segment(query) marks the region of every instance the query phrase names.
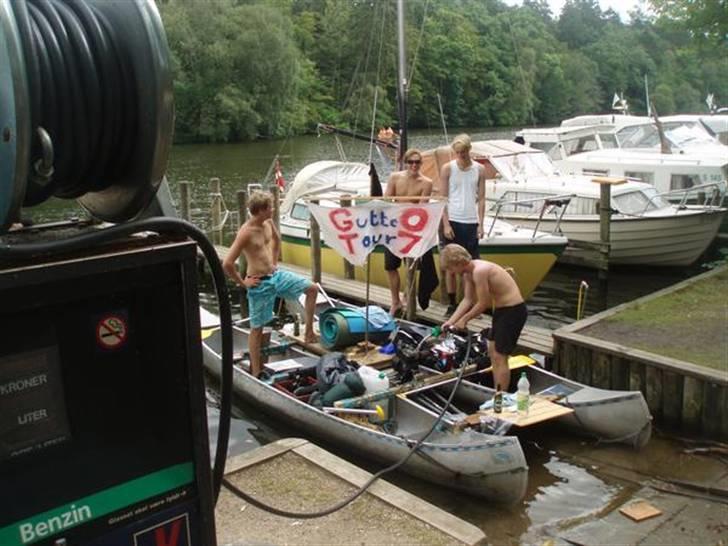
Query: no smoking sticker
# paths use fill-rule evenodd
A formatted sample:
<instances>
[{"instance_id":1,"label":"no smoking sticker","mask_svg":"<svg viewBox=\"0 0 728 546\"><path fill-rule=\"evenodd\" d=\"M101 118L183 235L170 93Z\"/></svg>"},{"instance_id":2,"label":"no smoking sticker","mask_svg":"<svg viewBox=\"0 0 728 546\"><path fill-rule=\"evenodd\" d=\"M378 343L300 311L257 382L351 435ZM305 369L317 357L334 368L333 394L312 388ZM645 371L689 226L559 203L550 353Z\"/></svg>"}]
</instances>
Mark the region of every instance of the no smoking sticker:
<instances>
[{"instance_id":1,"label":"no smoking sticker","mask_svg":"<svg viewBox=\"0 0 728 546\"><path fill-rule=\"evenodd\" d=\"M126 320L122 317L118 315L108 315L99 320L96 327L96 337L98 345L103 349L117 349L123 346L127 340L128 332L128 326Z\"/></svg>"}]
</instances>

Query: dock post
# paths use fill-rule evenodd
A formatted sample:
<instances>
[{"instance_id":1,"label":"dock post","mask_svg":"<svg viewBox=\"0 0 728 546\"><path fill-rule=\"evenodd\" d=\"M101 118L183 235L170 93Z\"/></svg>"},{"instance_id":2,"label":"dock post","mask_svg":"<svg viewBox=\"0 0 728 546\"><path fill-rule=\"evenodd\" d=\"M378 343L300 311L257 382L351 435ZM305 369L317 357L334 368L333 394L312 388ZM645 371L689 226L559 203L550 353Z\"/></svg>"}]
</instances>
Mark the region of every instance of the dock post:
<instances>
[{"instance_id":1,"label":"dock post","mask_svg":"<svg viewBox=\"0 0 728 546\"><path fill-rule=\"evenodd\" d=\"M272 218L274 225L280 236L281 231L280 224L280 215L281 193L280 187L274 184L271 188L271 193L273 197L273 214ZM279 249L279 253L278 260L280 261L282 258L282 243Z\"/></svg>"},{"instance_id":2,"label":"dock post","mask_svg":"<svg viewBox=\"0 0 728 546\"><path fill-rule=\"evenodd\" d=\"M312 214L310 217L310 242L311 256L312 278L313 282L317 283L321 283L321 250L320 227ZM311 200L311 203L318 205L318 200Z\"/></svg>"},{"instance_id":3,"label":"dock post","mask_svg":"<svg viewBox=\"0 0 728 546\"><path fill-rule=\"evenodd\" d=\"M280 200L281 196L280 187L275 185L271 187L271 193L273 197L273 213L272 217L274 224L276 228L280 234Z\"/></svg>"},{"instance_id":4,"label":"dock post","mask_svg":"<svg viewBox=\"0 0 728 546\"><path fill-rule=\"evenodd\" d=\"M248 207L248 194L247 190L239 190L236 192L238 207L239 228L243 225L247 219ZM240 306L241 318L244 319L248 317L249 313L247 295L247 290L243 285L240 289ZM247 265L244 253L241 253L238 260L238 265L241 276L245 277L247 270Z\"/></svg>"},{"instance_id":5,"label":"dock post","mask_svg":"<svg viewBox=\"0 0 728 546\"><path fill-rule=\"evenodd\" d=\"M353 265L346 259L342 258L344 267L344 277L347 279L355 279L355 270ZM352 206L352 200L351 195L342 195L340 199L340 207L348 207Z\"/></svg>"},{"instance_id":6,"label":"dock post","mask_svg":"<svg viewBox=\"0 0 728 546\"><path fill-rule=\"evenodd\" d=\"M416 267L417 269L416 260L409 258L405 259L406 275L405 292L407 296L406 309L406 318L410 321L414 321L416 317L417 306L416 289Z\"/></svg>"},{"instance_id":7,"label":"dock post","mask_svg":"<svg viewBox=\"0 0 728 546\"><path fill-rule=\"evenodd\" d=\"M216 244L221 245L223 240L222 233L221 219L222 215L221 186L219 178L214 177L209 179L209 188L211 200L211 232L213 243Z\"/></svg>"},{"instance_id":8,"label":"dock post","mask_svg":"<svg viewBox=\"0 0 728 546\"><path fill-rule=\"evenodd\" d=\"M610 233L611 211L611 184L607 182L600 182L600 205L599 209L600 217L600 242L601 240L600 252L602 260L602 266L598 270L598 277L600 281L606 281L608 277L609 257Z\"/></svg>"},{"instance_id":9,"label":"dock post","mask_svg":"<svg viewBox=\"0 0 728 546\"><path fill-rule=\"evenodd\" d=\"M190 194L191 182L187 181L181 181L178 183L180 191L180 212L182 219L186 221L191 222L191 211Z\"/></svg>"}]
</instances>

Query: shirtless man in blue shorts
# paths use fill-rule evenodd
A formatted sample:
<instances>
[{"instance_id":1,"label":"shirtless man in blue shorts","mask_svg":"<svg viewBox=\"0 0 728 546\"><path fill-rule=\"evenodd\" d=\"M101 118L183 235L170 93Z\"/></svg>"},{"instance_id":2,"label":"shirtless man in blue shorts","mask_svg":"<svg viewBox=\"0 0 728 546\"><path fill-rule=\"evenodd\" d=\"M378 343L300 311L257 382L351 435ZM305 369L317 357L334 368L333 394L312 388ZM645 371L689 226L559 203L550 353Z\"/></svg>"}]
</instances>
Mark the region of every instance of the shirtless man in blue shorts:
<instances>
[{"instance_id":1,"label":"shirtless man in blue shorts","mask_svg":"<svg viewBox=\"0 0 728 546\"><path fill-rule=\"evenodd\" d=\"M223 268L227 275L239 285L246 287L249 306L251 333L249 338L250 372L257 378L262 370L261 342L263 326L272 319L276 297L295 300L305 293L305 341L311 343L316 341L313 329L313 319L317 290L316 285L301 276L277 268L281 241L280 236L272 220L272 194L257 191L251 196L248 207L251 215L250 219L241 227L223 263ZM246 278L242 278L235 264L242 251L247 262Z\"/></svg>"},{"instance_id":2,"label":"shirtless man in blue shorts","mask_svg":"<svg viewBox=\"0 0 728 546\"><path fill-rule=\"evenodd\" d=\"M494 384L506 392L510 382L510 370L508 364L508 357L516 347L517 341L527 319L527 308L516 283L509 273L497 264L483 260L473 260L469 251L457 244L448 244L442 251L442 264L447 271L462 275L464 284L464 298L450 318L443 324L443 328L452 327L464 330L470 320L479 317L484 311L493 308L492 328L489 337L488 349L493 368Z\"/></svg>"}]
</instances>

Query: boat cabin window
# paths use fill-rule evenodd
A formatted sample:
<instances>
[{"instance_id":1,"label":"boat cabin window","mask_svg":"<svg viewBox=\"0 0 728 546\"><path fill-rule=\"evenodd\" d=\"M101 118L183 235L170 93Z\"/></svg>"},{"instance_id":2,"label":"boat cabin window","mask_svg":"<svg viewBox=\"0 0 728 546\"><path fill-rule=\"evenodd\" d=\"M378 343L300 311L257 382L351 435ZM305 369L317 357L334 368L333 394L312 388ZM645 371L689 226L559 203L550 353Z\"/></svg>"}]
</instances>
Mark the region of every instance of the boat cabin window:
<instances>
[{"instance_id":1,"label":"boat cabin window","mask_svg":"<svg viewBox=\"0 0 728 546\"><path fill-rule=\"evenodd\" d=\"M715 143L715 139L699 123L673 122L663 123L663 133L670 144L679 148L687 145L710 144ZM617 132L618 137L621 147L649 149L660 147L660 136L656 124L645 124L636 126L626 127Z\"/></svg>"},{"instance_id":2,"label":"boat cabin window","mask_svg":"<svg viewBox=\"0 0 728 546\"><path fill-rule=\"evenodd\" d=\"M609 176L609 171L608 169L600 170L602 169L597 169L583 168L582 170L582 174L588 176Z\"/></svg>"},{"instance_id":3,"label":"boat cabin window","mask_svg":"<svg viewBox=\"0 0 728 546\"><path fill-rule=\"evenodd\" d=\"M552 162L546 154L534 151L505 156L491 157L490 160L494 168L506 179L512 181L526 179L530 177L549 176L553 174L555 170Z\"/></svg>"},{"instance_id":4,"label":"boat cabin window","mask_svg":"<svg viewBox=\"0 0 728 546\"><path fill-rule=\"evenodd\" d=\"M614 206L620 213L638 215L645 212L668 206L668 204L663 198L659 196L655 188L650 187L620 194L612 197L612 201Z\"/></svg>"},{"instance_id":5,"label":"boat cabin window","mask_svg":"<svg viewBox=\"0 0 728 546\"><path fill-rule=\"evenodd\" d=\"M696 174L672 174L670 181L670 189L673 190L685 189L690 188L701 183L700 176Z\"/></svg>"},{"instance_id":6,"label":"boat cabin window","mask_svg":"<svg viewBox=\"0 0 728 546\"><path fill-rule=\"evenodd\" d=\"M546 153L553 160L557 161L563 159L559 148L558 143L548 142L527 142L528 146L542 151Z\"/></svg>"},{"instance_id":7,"label":"boat cabin window","mask_svg":"<svg viewBox=\"0 0 728 546\"><path fill-rule=\"evenodd\" d=\"M654 185L654 173L652 172L628 171L625 171L624 175L626 178L635 179L642 182Z\"/></svg>"},{"instance_id":8,"label":"boat cabin window","mask_svg":"<svg viewBox=\"0 0 728 546\"><path fill-rule=\"evenodd\" d=\"M564 139L562 141L566 155L569 156L573 154L596 150L599 149L599 145L596 139L596 135L593 134L574 138Z\"/></svg>"},{"instance_id":9,"label":"boat cabin window","mask_svg":"<svg viewBox=\"0 0 728 546\"><path fill-rule=\"evenodd\" d=\"M305 204L297 203L293 206L290 217L297 220L308 221L310 218L310 212L308 208Z\"/></svg>"},{"instance_id":10,"label":"boat cabin window","mask_svg":"<svg viewBox=\"0 0 728 546\"><path fill-rule=\"evenodd\" d=\"M609 149L618 148L618 143L615 135L611 133L599 133L599 139L601 143L601 148L605 149Z\"/></svg>"}]
</instances>

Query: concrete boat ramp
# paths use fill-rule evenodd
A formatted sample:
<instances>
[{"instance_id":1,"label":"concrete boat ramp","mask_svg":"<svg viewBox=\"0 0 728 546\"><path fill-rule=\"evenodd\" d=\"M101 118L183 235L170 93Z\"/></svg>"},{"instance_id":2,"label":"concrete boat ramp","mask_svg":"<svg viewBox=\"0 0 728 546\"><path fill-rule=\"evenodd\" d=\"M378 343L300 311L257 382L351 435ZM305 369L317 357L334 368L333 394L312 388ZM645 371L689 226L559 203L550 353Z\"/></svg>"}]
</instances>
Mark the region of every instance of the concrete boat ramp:
<instances>
[{"instance_id":1,"label":"concrete boat ramp","mask_svg":"<svg viewBox=\"0 0 728 546\"><path fill-rule=\"evenodd\" d=\"M294 544L299 545L346 544L389 544L470 545L486 543L485 534L478 528L382 480L377 480L366 492L344 508L324 517L313 519L296 519L280 517L256 508L223 487L216 508L217 535L219 544ZM370 474L303 439L286 438L243 454L229 457L226 466L226 478L236 486L259 500L284 510L296 512L311 512L328 508L351 494L369 479Z\"/></svg>"},{"instance_id":2,"label":"concrete boat ramp","mask_svg":"<svg viewBox=\"0 0 728 546\"><path fill-rule=\"evenodd\" d=\"M471 521L466 521L383 480L376 481L366 493L338 512L317 519L295 519L280 517L258 509L223 488L216 510L218 544L294 544L298 545L345 544L537 544L543 546L566 545L728 545L728 461L720 457L675 456L675 452L660 448L647 456L621 447L596 446L575 442L560 452L560 457L622 485L621 493L597 510L574 517L565 512L543 525L531 525L525 530L514 521L528 519L535 497L545 494L541 488L521 505L494 510L478 499L453 493L454 498L446 506ZM306 440L295 438L286 438L243 453L229 456L226 468L226 478L247 493L268 504L294 512L311 512L333 506L365 483L371 474ZM642 521L631 520L621 511L642 500L660 513ZM457 508L467 505L466 511Z\"/></svg>"}]
</instances>

